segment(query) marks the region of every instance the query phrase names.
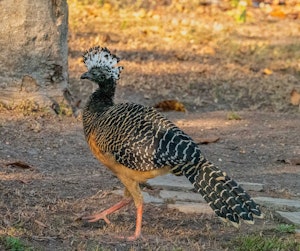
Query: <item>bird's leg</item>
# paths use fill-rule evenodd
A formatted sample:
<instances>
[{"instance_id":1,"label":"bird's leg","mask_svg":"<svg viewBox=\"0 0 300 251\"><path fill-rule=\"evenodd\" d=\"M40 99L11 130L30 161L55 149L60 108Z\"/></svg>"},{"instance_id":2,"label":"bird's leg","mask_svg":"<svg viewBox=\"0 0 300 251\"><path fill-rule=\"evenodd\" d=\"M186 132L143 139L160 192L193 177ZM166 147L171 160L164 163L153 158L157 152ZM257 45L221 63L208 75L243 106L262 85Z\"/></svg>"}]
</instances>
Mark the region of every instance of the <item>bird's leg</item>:
<instances>
[{"instance_id":1,"label":"bird's leg","mask_svg":"<svg viewBox=\"0 0 300 251\"><path fill-rule=\"evenodd\" d=\"M143 212L143 198L139 185L139 183L135 181L124 176L120 176L119 178L125 186L126 187L125 192L125 196L133 198L135 204L136 210L136 228L134 233L132 236L126 237L119 236L119 238L129 241L134 241L141 237L142 218Z\"/></svg>"},{"instance_id":2,"label":"bird's leg","mask_svg":"<svg viewBox=\"0 0 300 251\"><path fill-rule=\"evenodd\" d=\"M110 224L110 222L107 218L106 216L112 213L129 204L132 200L132 198L131 198L126 197L122 199L122 200L111 207L99 213L92 215L84 217L81 218L90 222L95 222L101 219L102 219L108 224Z\"/></svg>"},{"instance_id":3,"label":"bird's leg","mask_svg":"<svg viewBox=\"0 0 300 251\"><path fill-rule=\"evenodd\" d=\"M126 238L125 239L129 241L134 241L141 237L141 232L142 220L143 208L143 204L141 204L141 205L137 207L136 223L136 227L134 235L130 236Z\"/></svg>"}]
</instances>

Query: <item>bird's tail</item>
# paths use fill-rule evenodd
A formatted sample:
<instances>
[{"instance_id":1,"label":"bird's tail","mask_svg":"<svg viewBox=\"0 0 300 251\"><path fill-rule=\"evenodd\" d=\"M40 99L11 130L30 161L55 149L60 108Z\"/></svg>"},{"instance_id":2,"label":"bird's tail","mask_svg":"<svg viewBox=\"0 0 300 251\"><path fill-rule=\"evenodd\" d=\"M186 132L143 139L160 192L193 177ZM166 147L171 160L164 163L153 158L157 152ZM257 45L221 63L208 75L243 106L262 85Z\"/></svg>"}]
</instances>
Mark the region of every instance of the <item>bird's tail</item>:
<instances>
[{"instance_id":1,"label":"bird's tail","mask_svg":"<svg viewBox=\"0 0 300 251\"><path fill-rule=\"evenodd\" d=\"M220 218L225 221L230 221L234 226L238 227L241 219L250 224L254 224L253 217L262 218L264 217L259 207L237 182L228 176L228 175L213 164L205 159L203 159L198 165L190 166L186 166L181 169L183 173L193 185L196 190L200 193L209 205Z\"/></svg>"}]
</instances>

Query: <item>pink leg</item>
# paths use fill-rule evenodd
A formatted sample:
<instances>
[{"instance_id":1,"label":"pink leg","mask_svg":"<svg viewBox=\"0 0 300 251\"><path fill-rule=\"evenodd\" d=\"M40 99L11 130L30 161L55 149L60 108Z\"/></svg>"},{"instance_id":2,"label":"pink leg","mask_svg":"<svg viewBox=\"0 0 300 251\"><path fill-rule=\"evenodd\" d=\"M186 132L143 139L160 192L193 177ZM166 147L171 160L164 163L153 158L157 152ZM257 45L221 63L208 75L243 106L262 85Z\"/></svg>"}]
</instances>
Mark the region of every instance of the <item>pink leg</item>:
<instances>
[{"instance_id":1,"label":"pink leg","mask_svg":"<svg viewBox=\"0 0 300 251\"><path fill-rule=\"evenodd\" d=\"M143 204L141 204L141 205L137 207L136 225L136 227L134 235L130 236L126 238L125 239L129 241L134 241L141 237L141 232L142 220L143 208Z\"/></svg>"},{"instance_id":2,"label":"pink leg","mask_svg":"<svg viewBox=\"0 0 300 251\"><path fill-rule=\"evenodd\" d=\"M106 216L114 212L127 205L132 201L131 198L123 198L122 200L113 206L103 211L103 212L88 216L84 217L81 218L90 222L95 222L101 219L102 219L108 224L110 224L110 222L107 218Z\"/></svg>"},{"instance_id":3,"label":"pink leg","mask_svg":"<svg viewBox=\"0 0 300 251\"><path fill-rule=\"evenodd\" d=\"M143 208L143 204L141 204L141 205L137 207L136 226L135 233L131 236L127 237L121 236L117 236L117 238L129 241L134 241L140 238L141 237L142 239L141 232L142 220Z\"/></svg>"}]
</instances>

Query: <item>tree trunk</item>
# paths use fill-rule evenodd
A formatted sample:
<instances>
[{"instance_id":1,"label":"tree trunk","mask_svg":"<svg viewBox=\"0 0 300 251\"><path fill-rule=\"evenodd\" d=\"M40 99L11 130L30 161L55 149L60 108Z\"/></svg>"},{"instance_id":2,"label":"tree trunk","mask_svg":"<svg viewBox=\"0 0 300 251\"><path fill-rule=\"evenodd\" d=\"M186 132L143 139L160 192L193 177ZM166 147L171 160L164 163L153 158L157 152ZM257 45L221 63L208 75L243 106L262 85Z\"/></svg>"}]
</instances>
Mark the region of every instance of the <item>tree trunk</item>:
<instances>
[{"instance_id":1,"label":"tree trunk","mask_svg":"<svg viewBox=\"0 0 300 251\"><path fill-rule=\"evenodd\" d=\"M0 12L1 17L0 30L0 103L10 106L14 106L26 100L32 101L40 106L52 106L63 101L63 93L68 90L68 48L67 44L68 22L68 11L67 0L0 0Z\"/></svg>"}]
</instances>

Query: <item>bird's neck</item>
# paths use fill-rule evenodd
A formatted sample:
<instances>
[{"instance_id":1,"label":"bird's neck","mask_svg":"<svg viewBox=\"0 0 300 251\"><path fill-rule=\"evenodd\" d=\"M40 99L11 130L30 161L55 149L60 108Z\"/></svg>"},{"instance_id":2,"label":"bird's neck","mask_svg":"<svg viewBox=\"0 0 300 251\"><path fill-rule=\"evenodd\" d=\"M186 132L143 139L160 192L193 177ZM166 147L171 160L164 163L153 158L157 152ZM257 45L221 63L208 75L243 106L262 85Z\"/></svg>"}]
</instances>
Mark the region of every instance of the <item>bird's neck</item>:
<instances>
[{"instance_id":1,"label":"bird's neck","mask_svg":"<svg viewBox=\"0 0 300 251\"><path fill-rule=\"evenodd\" d=\"M114 105L114 100L113 102L115 91L115 87L110 86L110 88L100 87L91 95L87 103L86 108L89 112L94 113L100 113L104 111L109 107L113 105Z\"/></svg>"},{"instance_id":2,"label":"bird's neck","mask_svg":"<svg viewBox=\"0 0 300 251\"><path fill-rule=\"evenodd\" d=\"M98 88L90 97L88 102L86 106L86 108L89 112L94 113L100 113L106 110L106 109L114 104L113 99L113 95L108 95L100 89Z\"/></svg>"},{"instance_id":3,"label":"bird's neck","mask_svg":"<svg viewBox=\"0 0 300 251\"><path fill-rule=\"evenodd\" d=\"M84 131L86 138L88 138L94 127L95 123L95 121L103 113L110 107L114 105L113 98L114 95L112 95L98 88L90 97L86 105L83 110L83 119Z\"/></svg>"},{"instance_id":4,"label":"bird's neck","mask_svg":"<svg viewBox=\"0 0 300 251\"><path fill-rule=\"evenodd\" d=\"M99 88L91 95L83 111L83 120L84 130L86 138L88 138L93 129L95 125L95 120L97 120L101 114L105 112L110 107L114 105L114 101L113 100L115 92L115 82L108 82L107 85L100 85L99 83Z\"/></svg>"}]
</instances>

